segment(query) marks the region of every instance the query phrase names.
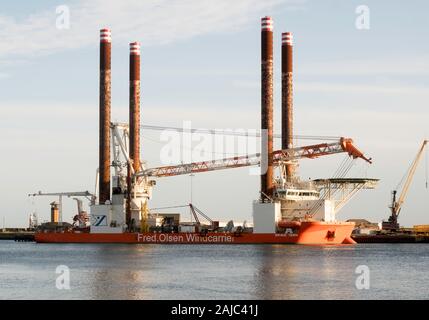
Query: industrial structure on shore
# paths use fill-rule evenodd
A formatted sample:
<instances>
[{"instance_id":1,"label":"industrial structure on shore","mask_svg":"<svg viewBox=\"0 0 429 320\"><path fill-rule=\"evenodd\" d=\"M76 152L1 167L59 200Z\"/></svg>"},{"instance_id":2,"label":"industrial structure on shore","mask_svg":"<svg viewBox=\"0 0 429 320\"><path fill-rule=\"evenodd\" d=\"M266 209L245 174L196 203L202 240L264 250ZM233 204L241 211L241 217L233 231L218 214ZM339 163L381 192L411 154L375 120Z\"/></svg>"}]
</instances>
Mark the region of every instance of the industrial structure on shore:
<instances>
[{"instance_id":1,"label":"industrial structure on shore","mask_svg":"<svg viewBox=\"0 0 429 320\"><path fill-rule=\"evenodd\" d=\"M351 139L342 137L333 142L297 147L293 146L293 38L291 32L282 33L282 65L281 150L273 150L273 90L274 86L273 69L273 20L269 17L262 17L261 25L261 152L253 155L244 155L230 158L151 168L147 168L140 158L140 45L136 42L130 43L129 124L111 122L111 59L112 39L110 29L100 30L99 145L98 195L79 194L90 198L90 217L80 209L72 225L63 226L58 214L53 214L57 228L40 228L35 237L37 242L64 243L68 242L153 243L275 243L330 244L354 243L350 236L354 227L354 222L344 222L336 220L336 214L359 190L375 187L378 179L344 178L353 160L359 158L371 164L370 159L355 147ZM231 223L221 228L218 222L208 217L192 204L189 204L196 221L191 224L183 223L179 216L158 214L149 210L149 201L158 178L194 173L235 168L244 166L257 166L261 167L260 184L260 197L253 202L253 228L235 227ZM344 152L349 155L350 163L344 163L335 177L310 181L300 181L296 168L297 161L306 158L311 159ZM52 210L58 210L58 205L53 203ZM209 222L204 225L199 218Z\"/></svg>"}]
</instances>

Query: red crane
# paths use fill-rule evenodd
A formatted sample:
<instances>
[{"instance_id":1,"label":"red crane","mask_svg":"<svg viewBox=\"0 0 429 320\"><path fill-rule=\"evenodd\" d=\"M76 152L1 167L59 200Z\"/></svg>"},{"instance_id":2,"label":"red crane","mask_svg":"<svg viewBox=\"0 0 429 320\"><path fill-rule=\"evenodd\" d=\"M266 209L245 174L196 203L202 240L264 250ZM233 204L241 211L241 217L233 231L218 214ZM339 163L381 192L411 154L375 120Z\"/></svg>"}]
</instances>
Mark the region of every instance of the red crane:
<instances>
[{"instance_id":1,"label":"red crane","mask_svg":"<svg viewBox=\"0 0 429 320\"><path fill-rule=\"evenodd\" d=\"M164 177L219 170L242 167L260 165L260 154L239 156L209 161L195 162L170 166L164 166L147 169L137 173L136 176L141 176ZM282 150L273 151L273 159L274 165L278 165L295 160L306 158L313 159L322 156L335 154L345 152L353 159L360 158L371 164L371 158L365 157L363 153L353 145L353 140L349 138L345 138L341 137L337 142L329 143L324 143Z\"/></svg>"}]
</instances>

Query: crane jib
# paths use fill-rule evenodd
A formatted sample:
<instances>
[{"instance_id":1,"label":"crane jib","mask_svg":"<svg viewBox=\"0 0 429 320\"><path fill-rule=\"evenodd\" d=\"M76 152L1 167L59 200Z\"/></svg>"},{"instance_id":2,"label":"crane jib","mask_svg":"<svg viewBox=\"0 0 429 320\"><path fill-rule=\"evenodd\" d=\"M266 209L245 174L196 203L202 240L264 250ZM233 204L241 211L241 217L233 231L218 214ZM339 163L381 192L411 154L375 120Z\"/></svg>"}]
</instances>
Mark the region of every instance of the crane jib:
<instances>
[{"instance_id":1,"label":"crane jib","mask_svg":"<svg viewBox=\"0 0 429 320\"><path fill-rule=\"evenodd\" d=\"M157 167L144 170L135 174L135 176L142 176L163 177L220 170L249 166L255 166L260 165L260 153L251 155L247 155L221 159L183 164L168 166ZM348 138L342 138L334 143L324 143L294 148L290 149L278 150L273 152L273 164L277 166L301 159L306 158L314 159L323 156L346 152L353 158L360 158L371 164L371 160L364 156L364 154L353 145L353 140Z\"/></svg>"}]
</instances>

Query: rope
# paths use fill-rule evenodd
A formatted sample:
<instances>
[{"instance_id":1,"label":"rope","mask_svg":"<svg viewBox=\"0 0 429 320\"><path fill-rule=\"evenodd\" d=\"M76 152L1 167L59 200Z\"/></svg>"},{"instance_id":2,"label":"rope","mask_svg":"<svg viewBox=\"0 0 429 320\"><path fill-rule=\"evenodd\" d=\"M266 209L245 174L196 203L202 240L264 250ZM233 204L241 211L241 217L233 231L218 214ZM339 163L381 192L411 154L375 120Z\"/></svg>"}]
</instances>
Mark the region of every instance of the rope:
<instances>
[{"instance_id":1,"label":"rope","mask_svg":"<svg viewBox=\"0 0 429 320\"><path fill-rule=\"evenodd\" d=\"M426 147L425 154L425 176L426 190L428 187L428 150Z\"/></svg>"},{"instance_id":2,"label":"rope","mask_svg":"<svg viewBox=\"0 0 429 320\"><path fill-rule=\"evenodd\" d=\"M234 132L222 131L222 129L212 130L214 129L189 129L174 127L159 126L149 125L141 125L140 127L144 129L151 130L170 130L183 132L198 133L203 133L223 135L229 135L251 137L259 137L262 135L259 133L250 133ZM338 141L341 137L329 136L322 136L300 135L294 135L293 137L294 139L309 140L331 140ZM281 138L281 134L274 134L273 137L276 138Z\"/></svg>"},{"instance_id":3,"label":"rope","mask_svg":"<svg viewBox=\"0 0 429 320\"><path fill-rule=\"evenodd\" d=\"M187 205L182 205L172 206L162 207L152 208L149 210L159 210L172 209L190 207L191 209L191 207L188 203ZM199 209L193 205L191 206L194 208L195 212L202 216L205 219L211 223L214 221ZM191 222L192 220L192 212L191 214Z\"/></svg>"},{"instance_id":4,"label":"rope","mask_svg":"<svg viewBox=\"0 0 429 320\"><path fill-rule=\"evenodd\" d=\"M164 207L151 208L150 210L162 210L167 209L180 208L189 207L189 205L180 205L176 206L172 206Z\"/></svg>"},{"instance_id":5,"label":"rope","mask_svg":"<svg viewBox=\"0 0 429 320\"><path fill-rule=\"evenodd\" d=\"M356 159L353 159L348 156L345 157L341 163L339 168L335 171L333 178L344 178L354 164ZM318 199L313 206L309 209L309 215L312 217L316 214L317 210L321 207L323 203L326 199L328 195L327 189L323 189L320 195L319 201ZM338 189L335 189L330 192L331 197L335 195L338 191Z\"/></svg>"},{"instance_id":6,"label":"rope","mask_svg":"<svg viewBox=\"0 0 429 320\"><path fill-rule=\"evenodd\" d=\"M409 174L410 171L412 166L413 166L414 160L409 166L407 170L396 187L395 190L399 190L400 186L404 183L404 181Z\"/></svg>"}]
</instances>

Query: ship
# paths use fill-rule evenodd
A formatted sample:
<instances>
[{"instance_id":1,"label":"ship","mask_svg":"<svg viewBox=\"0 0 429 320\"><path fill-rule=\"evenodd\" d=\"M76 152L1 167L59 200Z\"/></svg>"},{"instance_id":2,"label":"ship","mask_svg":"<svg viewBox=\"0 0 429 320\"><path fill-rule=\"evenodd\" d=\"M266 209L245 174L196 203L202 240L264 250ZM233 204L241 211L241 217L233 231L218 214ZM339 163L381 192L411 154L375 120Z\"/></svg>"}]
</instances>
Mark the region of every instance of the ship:
<instances>
[{"instance_id":1,"label":"ship","mask_svg":"<svg viewBox=\"0 0 429 320\"><path fill-rule=\"evenodd\" d=\"M333 141L297 147L293 146L292 117L292 34L288 32L282 34L282 145L280 150L273 150L273 23L271 17L263 17L261 23L261 133L261 153L220 159L149 168L140 159L140 69L140 45L136 41L130 44L130 113L129 123L110 122L111 50L111 30L106 28L100 31L100 123L99 163L96 192L52 193L45 194L63 196L86 196L90 201L90 215L80 209L72 225L62 222L61 204L51 203L51 222L48 227L39 227L35 234L35 242L40 243L124 243L147 244L286 244L331 245L354 244L351 234L354 228L354 222L337 221L336 214L359 190L374 188L378 180L363 178L344 178L349 166L344 164L335 177L310 181L301 181L297 173L298 161L342 153L346 153L350 162L360 159L371 164L371 159L366 157L354 144L351 138L338 137ZM195 218L193 223L181 221L180 214L164 214L148 208L157 179L168 177L251 166L260 167L260 197L253 202L253 226L234 226L233 221L222 227L193 205L189 206ZM201 223L200 218L204 218L208 223ZM32 195L45 195L40 192Z\"/></svg>"},{"instance_id":2,"label":"ship","mask_svg":"<svg viewBox=\"0 0 429 320\"><path fill-rule=\"evenodd\" d=\"M232 219L225 227L219 227L219 222L212 220L192 204L188 205L193 213L195 223L181 222L179 214L156 213L146 209L145 203L140 209L132 211L131 228L121 221L126 215L126 203L125 198L121 193L113 198L110 207L110 214L104 214L107 205L91 205L90 226L84 211L81 218L75 219L78 223L74 226L59 222L56 229L48 228L39 228L35 234L35 241L39 243L119 243L152 244L290 244L325 245L356 244L351 235L356 223L335 220L335 207L345 203L358 190L362 188L374 188L378 180L374 179L324 179L319 181L300 183L306 187L298 190L295 184L287 189L277 189L275 198L271 201L256 200L253 204L253 227L234 226ZM326 185L335 190L336 183L344 187L338 193L343 195L341 199L323 199L320 190L325 190ZM53 217L58 217L58 206L54 204L51 209ZM203 216L207 219L207 224L199 222ZM317 208L312 216L310 208Z\"/></svg>"},{"instance_id":3,"label":"ship","mask_svg":"<svg viewBox=\"0 0 429 320\"><path fill-rule=\"evenodd\" d=\"M202 233L190 232L168 233L134 233L130 232L118 233L90 233L68 232L60 233L56 232L44 233L39 232L35 234L35 241L39 243L102 243L157 244L266 244L295 244L318 245L329 245L352 244L356 243L350 236L354 227L354 223L341 222L331 223L307 221L300 223L296 233L265 233L223 232L214 232Z\"/></svg>"}]
</instances>

